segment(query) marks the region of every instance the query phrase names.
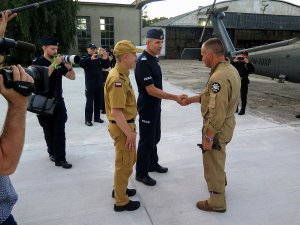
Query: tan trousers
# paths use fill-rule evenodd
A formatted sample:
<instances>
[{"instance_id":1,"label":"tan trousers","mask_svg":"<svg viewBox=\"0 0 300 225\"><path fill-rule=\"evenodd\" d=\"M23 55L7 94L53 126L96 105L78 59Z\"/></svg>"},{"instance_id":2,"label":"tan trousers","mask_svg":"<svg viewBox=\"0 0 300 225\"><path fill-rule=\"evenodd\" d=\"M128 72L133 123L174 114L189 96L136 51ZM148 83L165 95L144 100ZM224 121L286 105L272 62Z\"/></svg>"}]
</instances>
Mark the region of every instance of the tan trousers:
<instances>
[{"instance_id":1,"label":"tan trousers","mask_svg":"<svg viewBox=\"0 0 300 225\"><path fill-rule=\"evenodd\" d=\"M133 167L136 162L136 150L132 151L125 147L125 145L127 138L120 128L114 123L110 123L108 130L111 136L114 141L115 151L115 168L114 181L115 203L117 206L121 206L126 205L129 201L126 191L128 185L128 181L133 171ZM134 123L129 123L129 126L135 131L136 128Z\"/></svg>"},{"instance_id":2,"label":"tan trousers","mask_svg":"<svg viewBox=\"0 0 300 225\"><path fill-rule=\"evenodd\" d=\"M226 205L225 184L225 171L226 149L226 143L220 143L221 151L214 149L210 151L206 151L203 155L204 176L207 183L208 189L210 196L208 200L208 204L215 210L221 210L226 209Z\"/></svg>"}]
</instances>

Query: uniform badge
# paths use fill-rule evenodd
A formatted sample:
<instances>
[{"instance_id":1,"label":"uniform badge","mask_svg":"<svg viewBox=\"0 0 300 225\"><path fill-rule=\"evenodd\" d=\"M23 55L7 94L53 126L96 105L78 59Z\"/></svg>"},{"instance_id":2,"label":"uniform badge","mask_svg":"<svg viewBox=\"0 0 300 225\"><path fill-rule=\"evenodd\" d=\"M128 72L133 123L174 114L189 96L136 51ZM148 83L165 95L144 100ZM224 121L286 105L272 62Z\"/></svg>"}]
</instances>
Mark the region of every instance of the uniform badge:
<instances>
[{"instance_id":1,"label":"uniform badge","mask_svg":"<svg viewBox=\"0 0 300 225\"><path fill-rule=\"evenodd\" d=\"M212 82L212 90L214 93L218 93L220 91L221 87L221 86L218 82L214 82L213 84Z\"/></svg>"},{"instance_id":2,"label":"uniform badge","mask_svg":"<svg viewBox=\"0 0 300 225\"><path fill-rule=\"evenodd\" d=\"M122 87L122 83L120 82L115 82L115 87Z\"/></svg>"}]
</instances>

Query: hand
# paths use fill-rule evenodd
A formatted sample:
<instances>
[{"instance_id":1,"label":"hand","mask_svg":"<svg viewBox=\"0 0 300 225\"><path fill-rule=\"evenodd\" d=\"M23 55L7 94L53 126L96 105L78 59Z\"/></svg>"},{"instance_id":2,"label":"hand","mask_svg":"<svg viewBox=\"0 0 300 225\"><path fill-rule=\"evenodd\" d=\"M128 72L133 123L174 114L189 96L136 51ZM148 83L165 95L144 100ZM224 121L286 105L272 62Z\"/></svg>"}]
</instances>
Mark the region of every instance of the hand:
<instances>
[{"instance_id":1,"label":"hand","mask_svg":"<svg viewBox=\"0 0 300 225\"><path fill-rule=\"evenodd\" d=\"M6 12L2 13L2 18L0 18L0 38L3 38L6 30L7 24L11 19L17 16L17 14L15 13L11 15L10 16L8 11L4 11Z\"/></svg>"},{"instance_id":2,"label":"hand","mask_svg":"<svg viewBox=\"0 0 300 225\"><path fill-rule=\"evenodd\" d=\"M185 100L189 97L185 94L184 94L177 96L176 102L182 106L185 104L183 103L187 101Z\"/></svg>"},{"instance_id":3,"label":"hand","mask_svg":"<svg viewBox=\"0 0 300 225\"><path fill-rule=\"evenodd\" d=\"M125 147L129 149L130 151L134 151L136 148L136 137L137 133L133 132L131 133L127 136L127 140L125 144Z\"/></svg>"},{"instance_id":4,"label":"hand","mask_svg":"<svg viewBox=\"0 0 300 225\"><path fill-rule=\"evenodd\" d=\"M69 70L73 69L72 68L72 64L70 63L65 63L66 68Z\"/></svg>"},{"instance_id":5,"label":"hand","mask_svg":"<svg viewBox=\"0 0 300 225\"><path fill-rule=\"evenodd\" d=\"M98 54L96 53L91 56L91 60L95 60L98 59Z\"/></svg>"},{"instance_id":6,"label":"hand","mask_svg":"<svg viewBox=\"0 0 300 225\"><path fill-rule=\"evenodd\" d=\"M213 142L210 142L208 141L204 138L202 141L202 145L204 150L208 150L206 151L212 150L212 148Z\"/></svg>"},{"instance_id":7,"label":"hand","mask_svg":"<svg viewBox=\"0 0 300 225\"><path fill-rule=\"evenodd\" d=\"M57 55L59 56L56 56L54 61L52 62L53 64L60 65L63 61L63 56L61 55Z\"/></svg>"},{"instance_id":8,"label":"hand","mask_svg":"<svg viewBox=\"0 0 300 225\"><path fill-rule=\"evenodd\" d=\"M3 81L3 77L4 76L0 75L0 92L8 102L8 104L12 105L19 107L26 107L27 105L27 101L25 100L28 98L22 95L17 92L12 88L7 89L4 85ZM33 83L33 78L27 74L23 68L19 65L17 66L11 66L10 69L12 69L13 75L13 80L16 81L21 81Z\"/></svg>"}]
</instances>

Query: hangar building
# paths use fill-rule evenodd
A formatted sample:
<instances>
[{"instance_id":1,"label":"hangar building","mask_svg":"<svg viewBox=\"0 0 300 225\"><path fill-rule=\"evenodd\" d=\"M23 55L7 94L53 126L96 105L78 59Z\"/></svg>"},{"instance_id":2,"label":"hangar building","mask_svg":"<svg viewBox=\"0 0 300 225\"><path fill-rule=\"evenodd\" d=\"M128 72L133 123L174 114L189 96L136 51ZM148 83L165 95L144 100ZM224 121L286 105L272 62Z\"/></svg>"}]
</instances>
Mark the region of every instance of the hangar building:
<instances>
[{"instance_id":1,"label":"hangar building","mask_svg":"<svg viewBox=\"0 0 300 225\"><path fill-rule=\"evenodd\" d=\"M284 1L276 0L233 0L216 3L216 8L229 7L227 11L225 12L226 16L223 20L225 26L236 48L246 48L288 39L292 38L296 36L300 36L300 6L295 5ZM165 44L164 48L165 58L172 59L179 59L184 48L200 48L199 40L207 17L205 15L210 6L200 7L198 9L151 25L142 29L142 41L145 41L145 34L148 29L154 28L162 28L165 34ZM204 41L212 36L212 28L210 22L204 34Z\"/></svg>"}]
</instances>

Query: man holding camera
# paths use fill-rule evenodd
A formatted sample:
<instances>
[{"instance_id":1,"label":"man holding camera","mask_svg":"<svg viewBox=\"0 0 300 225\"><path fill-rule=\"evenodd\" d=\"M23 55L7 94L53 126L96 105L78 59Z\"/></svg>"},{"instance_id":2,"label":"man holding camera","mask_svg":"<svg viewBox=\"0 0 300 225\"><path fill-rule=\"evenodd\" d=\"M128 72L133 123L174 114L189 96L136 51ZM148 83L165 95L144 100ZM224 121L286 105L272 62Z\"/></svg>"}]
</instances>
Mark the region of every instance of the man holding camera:
<instances>
[{"instance_id":1,"label":"man holding camera","mask_svg":"<svg viewBox=\"0 0 300 225\"><path fill-rule=\"evenodd\" d=\"M249 60L248 57L248 53L247 51L243 51L241 54L241 56L235 57L232 62L232 65L238 70L241 80L241 87L240 91L241 101L241 108L238 114L239 115L244 115L245 113L246 106L247 102L248 86L248 85L250 82L248 77L250 73L253 73L255 69L253 65ZM238 113L238 109L237 107L237 111Z\"/></svg>"},{"instance_id":2,"label":"man holding camera","mask_svg":"<svg viewBox=\"0 0 300 225\"><path fill-rule=\"evenodd\" d=\"M25 136L25 118L27 110L27 97L20 94L12 88L8 89L4 86L2 74L0 77L0 94L7 100L8 106L7 114L0 138L0 225L18 225L11 214L12 209L18 198L17 194L14 189L9 177L9 175L14 173L18 164L23 148ZM33 83L33 80L20 65L11 67L14 83L18 82ZM17 15L15 13L9 16L9 12L5 12L0 19L0 38L4 37L4 34L6 30L7 22ZM0 63L2 63L4 57L1 57Z\"/></svg>"},{"instance_id":3,"label":"man holding camera","mask_svg":"<svg viewBox=\"0 0 300 225\"><path fill-rule=\"evenodd\" d=\"M94 122L104 123L104 122L100 117L100 109L103 99L104 76L102 69L109 68L109 64L108 55L105 50L103 52L100 47L98 54L96 44L90 43L87 47L87 51L88 55L83 57L82 58L79 63L80 67L84 68L85 76L85 83L86 87L85 92L86 96L85 117L85 125L92 126L92 118L94 112Z\"/></svg>"},{"instance_id":4,"label":"man holding camera","mask_svg":"<svg viewBox=\"0 0 300 225\"><path fill-rule=\"evenodd\" d=\"M47 116L38 115L38 120L42 128L43 128L45 140L47 145L49 156L51 161L55 162L55 166L60 166L65 169L68 169L72 167L72 165L66 161L66 154L65 149L66 145L65 128L65 124L67 120L67 112L64 100L62 94L62 76L64 76L71 80L75 80L75 72L73 71L72 64L67 63L63 61L63 56L57 55L58 49L58 39L53 37L46 36L41 39L43 52L45 53L41 56L33 60L33 65L37 65L44 66L48 67L49 81L49 92L40 94L48 98L55 98L56 104L53 115Z\"/></svg>"}]
</instances>

